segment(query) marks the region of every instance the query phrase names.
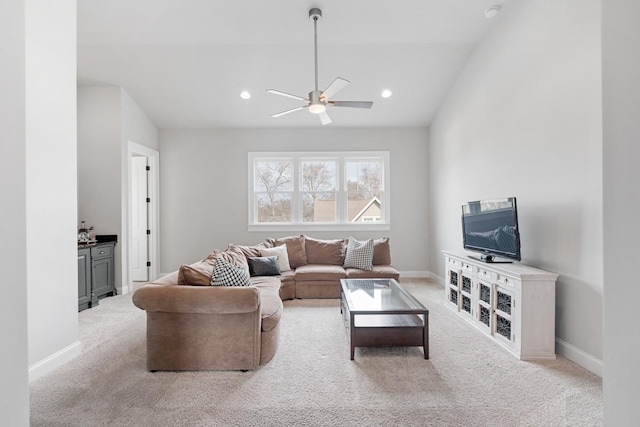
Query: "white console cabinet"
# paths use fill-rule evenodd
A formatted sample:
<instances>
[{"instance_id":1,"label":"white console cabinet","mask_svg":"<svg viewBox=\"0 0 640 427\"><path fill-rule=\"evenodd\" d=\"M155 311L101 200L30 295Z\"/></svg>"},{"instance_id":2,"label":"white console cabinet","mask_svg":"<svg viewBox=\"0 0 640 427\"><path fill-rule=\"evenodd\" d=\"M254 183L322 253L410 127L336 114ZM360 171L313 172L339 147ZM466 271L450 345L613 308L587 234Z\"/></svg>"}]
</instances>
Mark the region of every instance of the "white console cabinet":
<instances>
[{"instance_id":1,"label":"white console cabinet","mask_svg":"<svg viewBox=\"0 0 640 427\"><path fill-rule=\"evenodd\" d=\"M446 305L516 356L522 360L555 358L555 286L557 274L515 263L486 263L472 257L471 253L443 251L446 265L445 291Z\"/></svg>"}]
</instances>

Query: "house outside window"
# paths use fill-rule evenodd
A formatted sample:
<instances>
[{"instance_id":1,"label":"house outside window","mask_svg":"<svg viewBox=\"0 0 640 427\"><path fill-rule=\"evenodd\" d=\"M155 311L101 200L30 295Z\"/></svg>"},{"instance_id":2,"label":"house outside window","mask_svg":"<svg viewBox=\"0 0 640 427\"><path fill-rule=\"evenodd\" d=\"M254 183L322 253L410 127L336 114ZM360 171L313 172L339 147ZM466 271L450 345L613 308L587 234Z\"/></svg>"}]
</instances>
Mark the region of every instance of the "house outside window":
<instances>
[{"instance_id":1,"label":"house outside window","mask_svg":"<svg viewBox=\"0 0 640 427\"><path fill-rule=\"evenodd\" d=\"M249 152L249 210L248 215L249 231L292 230L390 230L389 152L279 152L275 153Z\"/></svg>"}]
</instances>

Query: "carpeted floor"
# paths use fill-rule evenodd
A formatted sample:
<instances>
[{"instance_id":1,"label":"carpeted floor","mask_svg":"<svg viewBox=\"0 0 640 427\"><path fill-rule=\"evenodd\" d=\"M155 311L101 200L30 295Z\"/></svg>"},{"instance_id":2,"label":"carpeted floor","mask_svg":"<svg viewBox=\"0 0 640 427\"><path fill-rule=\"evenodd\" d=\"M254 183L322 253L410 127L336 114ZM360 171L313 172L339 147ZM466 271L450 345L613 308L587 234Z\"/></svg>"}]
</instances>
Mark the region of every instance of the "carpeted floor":
<instances>
[{"instance_id":1,"label":"carpeted floor","mask_svg":"<svg viewBox=\"0 0 640 427\"><path fill-rule=\"evenodd\" d=\"M564 358L541 362L521 362L466 323L443 305L444 290L438 285L424 280L403 280L403 285L430 309L430 360L424 360L421 348L357 348L354 362L350 360L348 339L339 310L338 300L297 300L285 302L280 348L272 361L254 372L147 372L145 368L145 313L132 305L130 294L102 300L100 306L80 313L80 336L84 352L75 360L31 384L31 426L420 426L598 426L602 424L602 380Z\"/></svg>"}]
</instances>

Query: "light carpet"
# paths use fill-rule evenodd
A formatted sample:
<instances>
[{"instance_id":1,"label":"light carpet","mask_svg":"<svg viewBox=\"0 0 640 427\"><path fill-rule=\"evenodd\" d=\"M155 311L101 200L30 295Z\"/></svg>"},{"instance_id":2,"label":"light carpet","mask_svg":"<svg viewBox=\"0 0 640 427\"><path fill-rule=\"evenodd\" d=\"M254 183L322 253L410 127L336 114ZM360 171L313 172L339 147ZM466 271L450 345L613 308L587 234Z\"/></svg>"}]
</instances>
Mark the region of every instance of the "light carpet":
<instances>
[{"instance_id":1,"label":"light carpet","mask_svg":"<svg viewBox=\"0 0 640 427\"><path fill-rule=\"evenodd\" d=\"M286 300L282 319L280 347L272 361L255 371L245 372L204 371L200 372L148 372L145 368L145 313L132 305L131 294L103 299L99 306L79 313L82 355L31 384L31 426L451 426L602 426L602 382L600 378L564 358L538 362L519 361L444 306L444 290L438 284L423 280L407 280L402 284L430 309L430 360L424 360L421 347L381 348L357 348L354 361L350 361L348 337L342 321L338 300Z\"/></svg>"}]
</instances>

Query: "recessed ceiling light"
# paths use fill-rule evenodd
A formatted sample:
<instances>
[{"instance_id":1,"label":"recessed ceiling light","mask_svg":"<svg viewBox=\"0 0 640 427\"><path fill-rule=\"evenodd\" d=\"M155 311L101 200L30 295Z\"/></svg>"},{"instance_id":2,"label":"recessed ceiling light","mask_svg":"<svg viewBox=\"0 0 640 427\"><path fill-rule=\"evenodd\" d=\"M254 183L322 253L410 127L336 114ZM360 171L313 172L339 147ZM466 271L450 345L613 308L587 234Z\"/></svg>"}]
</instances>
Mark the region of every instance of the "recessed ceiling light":
<instances>
[{"instance_id":1,"label":"recessed ceiling light","mask_svg":"<svg viewBox=\"0 0 640 427\"><path fill-rule=\"evenodd\" d=\"M495 5L488 8L484 11L484 16L488 19L495 17L499 12L501 8L501 6L499 5Z\"/></svg>"},{"instance_id":2,"label":"recessed ceiling light","mask_svg":"<svg viewBox=\"0 0 640 427\"><path fill-rule=\"evenodd\" d=\"M246 100L247 100L251 98L251 94L247 91L244 91L240 93L240 97Z\"/></svg>"},{"instance_id":3,"label":"recessed ceiling light","mask_svg":"<svg viewBox=\"0 0 640 427\"><path fill-rule=\"evenodd\" d=\"M384 98L388 98L392 95L392 91L388 89L384 89L381 94L382 97Z\"/></svg>"}]
</instances>

